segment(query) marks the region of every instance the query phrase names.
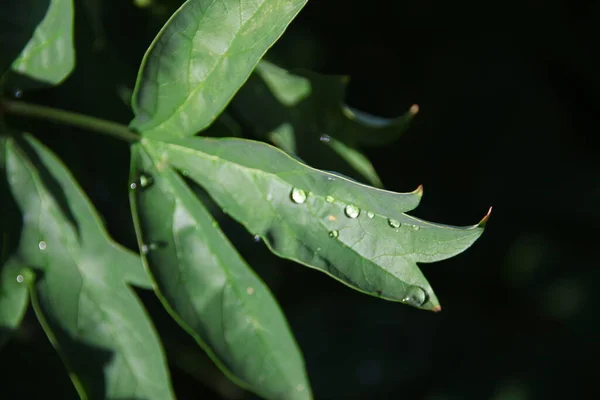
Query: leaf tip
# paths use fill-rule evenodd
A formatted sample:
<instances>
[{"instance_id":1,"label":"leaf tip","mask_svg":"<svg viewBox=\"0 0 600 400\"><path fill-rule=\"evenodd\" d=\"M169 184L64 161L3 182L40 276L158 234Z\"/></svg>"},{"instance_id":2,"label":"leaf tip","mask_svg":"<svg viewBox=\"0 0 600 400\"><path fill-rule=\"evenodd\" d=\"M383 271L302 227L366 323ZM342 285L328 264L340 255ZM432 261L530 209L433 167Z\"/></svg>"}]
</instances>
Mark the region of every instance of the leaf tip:
<instances>
[{"instance_id":1,"label":"leaf tip","mask_svg":"<svg viewBox=\"0 0 600 400\"><path fill-rule=\"evenodd\" d=\"M477 227L481 228L485 228L491 214L493 207L491 205L487 213L481 220L477 225Z\"/></svg>"},{"instance_id":2,"label":"leaf tip","mask_svg":"<svg viewBox=\"0 0 600 400\"><path fill-rule=\"evenodd\" d=\"M419 106L418 104L414 104L410 107L409 112L412 116L416 115L419 111Z\"/></svg>"},{"instance_id":3,"label":"leaf tip","mask_svg":"<svg viewBox=\"0 0 600 400\"><path fill-rule=\"evenodd\" d=\"M422 184L418 186L412 193L420 197L424 196L423 195L424 188Z\"/></svg>"},{"instance_id":4,"label":"leaf tip","mask_svg":"<svg viewBox=\"0 0 600 400\"><path fill-rule=\"evenodd\" d=\"M440 312L442 309L440 305L435 305L437 306L434 306L431 310L436 313Z\"/></svg>"}]
</instances>

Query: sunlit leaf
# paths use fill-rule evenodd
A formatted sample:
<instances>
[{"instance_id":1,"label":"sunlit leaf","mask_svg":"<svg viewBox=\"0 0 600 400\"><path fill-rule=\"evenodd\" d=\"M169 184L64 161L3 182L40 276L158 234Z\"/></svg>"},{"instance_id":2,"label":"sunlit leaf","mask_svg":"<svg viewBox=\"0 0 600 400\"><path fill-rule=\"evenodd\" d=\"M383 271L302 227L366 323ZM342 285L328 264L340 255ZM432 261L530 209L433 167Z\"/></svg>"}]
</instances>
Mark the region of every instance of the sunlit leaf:
<instances>
[{"instance_id":1,"label":"sunlit leaf","mask_svg":"<svg viewBox=\"0 0 600 400\"><path fill-rule=\"evenodd\" d=\"M108 236L91 204L68 171L51 152L27 134L24 140L18 143L11 139L7 144L6 167L9 184L23 216L23 226L18 255L32 272L31 293L33 307L48 337L61 356L80 395L85 398L121 398L172 399L167 368L161 345L152 325L139 300L128 283L149 287L149 279L138 256L114 243Z\"/></svg>"},{"instance_id":2,"label":"sunlit leaf","mask_svg":"<svg viewBox=\"0 0 600 400\"><path fill-rule=\"evenodd\" d=\"M191 136L204 129L217 117L249 75L261 58L280 36L291 21L305 4L307 0L188 0L173 15L160 32L145 55L134 90L133 105L135 117L130 126L147 136L163 138Z\"/></svg>"},{"instance_id":3,"label":"sunlit leaf","mask_svg":"<svg viewBox=\"0 0 600 400\"><path fill-rule=\"evenodd\" d=\"M469 247L482 234L487 215L479 224L465 227L455 227L431 223L404 214L417 206L421 197L421 187L411 193L395 193L365 186L337 175L313 169L299 162L280 150L263 143L237 139L186 138L167 142L144 139L145 146L201 185L226 212L245 226L249 232L260 235L277 255L294 260L327 273L353 288L386 299L403 302L413 306L434 311L440 308L437 297L418 267L417 262L425 263L438 261L457 255Z\"/></svg>"},{"instance_id":4,"label":"sunlit leaf","mask_svg":"<svg viewBox=\"0 0 600 400\"><path fill-rule=\"evenodd\" d=\"M132 181L135 187L130 196L139 240L149 269L154 277L161 299L174 317L199 343L226 374L238 384L268 399L312 399L301 355L283 314L271 292L244 261L226 238L202 203L176 172L161 162L160 154L148 155L139 144L132 147Z\"/></svg>"}]
</instances>

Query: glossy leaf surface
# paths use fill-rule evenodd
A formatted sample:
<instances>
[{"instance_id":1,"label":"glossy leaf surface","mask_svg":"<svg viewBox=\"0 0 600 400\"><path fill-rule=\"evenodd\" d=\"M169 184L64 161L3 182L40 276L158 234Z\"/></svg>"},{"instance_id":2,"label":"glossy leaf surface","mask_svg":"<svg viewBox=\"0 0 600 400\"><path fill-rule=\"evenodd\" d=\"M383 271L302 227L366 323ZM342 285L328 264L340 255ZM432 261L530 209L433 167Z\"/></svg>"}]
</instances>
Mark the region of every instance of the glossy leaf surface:
<instances>
[{"instance_id":1,"label":"glossy leaf surface","mask_svg":"<svg viewBox=\"0 0 600 400\"><path fill-rule=\"evenodd\" d=\"M52 153L33 138L27 135L18 145L13 138L7 144L6 166L9 184L23 216L23 227L18 254L35 276L30 284L33 307L48 337L61 356L80 395L85 398L119 398L172 399L166 363L161 345L152 325L139 300L128 283L149 287L150 282L137 255L119 246L109 238L98 216L87 198L68 171Z\"/></svg>"},{"instance_id":2,"label":"glossy leaf surface","mask_svg":"<svg viewBox=\"0 0 600 400\"><path fill-rule=\"evenodd\" d=\"M283 314L271 292L244 261L226 238L202 203L175 171L161 162L159 154L148 155L139 144L132 147L132 180L136 188L130 193L138 234L145 259L163 301L172 314L209 354L221 369L238 384L268 399L312 399L301 355Z\"/></svg>"},{"instance_id":3,"label":"glossy leaf surface","mask_svg":"<svg viewBox=\"0 0 600 400\"><path fill-rule=\"evenodd\" d=\"M455 227L431 223L404 214L417 206L421 197L421 187L411 193L395 193L366 186L338 175L313 169L299 162L280 150L263 143L237 139L187 138L165 142L146 139L142 142L155 154L161 154L164 159L202 186L225 211L245 226L249 232L260 235L277 255L294 260L322 271L358 290L390 300L400 301L423 309L438 310L440 306L435 293L417 266L417 262L433 262L445 259L460 253L470 246L482 233L487 216L477 226Z\"/></svg>"},{"instance_id":4,"label":"glossy leaf surface","mask_svg":"<svg viewBox=\"0 0 600 400\"><path fill-rule=\"evenodd\" d=\"M280 36L291 21L308 0L188 0L173 15L158 35L144 57L134 92L132 107L136 116L130 126L146 136L158 138L184 137L193 135L209 126L225 107L234 94L248 77L260 59Z\"/></svg>"},{"instance_id":5,"label":"glossy leaf surface","mask_svg":"<svg viewBox=\"0 0 600 400\"><path fill-rule=\"evenodd\" d=\"M12 64L13 70L36 80L55 85L63 81L71 72L75 65L75 55L73 33L73 0L50 0L46 15L37 27L33 35L19 56Z\"/></svg>"}]
</instances>

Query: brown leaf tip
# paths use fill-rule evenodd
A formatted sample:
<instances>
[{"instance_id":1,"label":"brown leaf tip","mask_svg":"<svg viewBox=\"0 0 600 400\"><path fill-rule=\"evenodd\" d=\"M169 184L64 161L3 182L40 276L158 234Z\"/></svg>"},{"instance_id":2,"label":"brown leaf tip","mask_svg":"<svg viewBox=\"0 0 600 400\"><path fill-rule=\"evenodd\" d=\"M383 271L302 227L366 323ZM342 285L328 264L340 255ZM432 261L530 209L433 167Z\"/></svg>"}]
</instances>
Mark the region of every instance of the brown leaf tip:
<instances>
[{"instance_id":1,"label":"brown leaf tip","mask_svg":"<svg viewBox=\"0 0 600 400\"><path fill-rule=\"evenodd\" d=\"M433 307L432 310L433 312L437 312L436 313L441 311L442 309L440 305L437 305Z\"/></svg>"},{"instance_id":2,"label":"brown leaf tip","mask_svg":"<svg viewBox=\"0 0 600 400\"><path fill-rule=\"evenodd\" d=\"M477 227L484 228L486 225L492 212L493 206L490 206L490 207L487 213L481 220L477 225Z\"/></svg>"},{"instance_id":3,"label":"brown leaf tip","mask_svg":"<svg viewBox=\"0 0 600 400\"><path fill-rule=\"evenodd\" d=\"M423 195L424 188L422 184L421 184L412 192L420 197L424 196Z\"/></svg>"},{"instance_id":4,"label":"brown leaf tip","mask_svg":"<svg viewBox=\"0 0 600 400\"><path fill-rule=\"evenodd\" d=\"M419 106L418 104L414 104L410 107L409 111L413 116L417 114L419 111Z\"/></svg>"}]
</instances>

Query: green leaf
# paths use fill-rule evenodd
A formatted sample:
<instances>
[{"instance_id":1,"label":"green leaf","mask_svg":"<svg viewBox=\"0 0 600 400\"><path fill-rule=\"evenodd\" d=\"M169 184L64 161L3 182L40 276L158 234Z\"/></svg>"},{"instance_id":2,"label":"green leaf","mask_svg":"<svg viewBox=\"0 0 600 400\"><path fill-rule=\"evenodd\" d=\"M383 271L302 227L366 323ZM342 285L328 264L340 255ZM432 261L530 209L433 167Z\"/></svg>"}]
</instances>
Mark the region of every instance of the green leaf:
<instances>
[{"instance_id":1,"label":"green leaf","mask_svg":"<svg viewBox=\"0 0 600 400\"><path fill-rule=\"evenodd\" d=\"M27 288L24 283L24 266L14 257L8 260L0 268L0 347L8 340L13 331L17 329L27 308L28 300Z\"/></svg>"},{"instance_id":2,"label":"green leaf","mask_svg":"<svg viewBox=\"0 0 600 400\"><path fill-rule=\"evenodd\" d=\"M132 147L132 180L137 187L131 192L131 203L139 242L163 303L173 316L198 342L228 377L241 386L268 399L311 399L310 386L305 372L303 359L282 312L268 288L250 268L227 239L202 203L176 172L164 164L159 153L148 153L138 144Z\"/></svg>"},{"instance_id":3,"label":"green leaf","mask_svg":"<svg viewBox=\"0 0 600 400\"><path fill-rule=\"evenodd\" d=\"M232 113L243 123L251 128L256 136L273 143L287 152L298 156L308 164L319 168L338 171L350 176L361 176L374 186L381 187L381 181L371 163L357 148L361 145L377 145L389 143L401 135L407 128L417 109L415 105L410 111L400 118L389 120L378 118L350 108L344 104L348 77L324 75L302 70L301 74L294 74L264 60L257 67L255 72L235 96L231 104Z\"/></svg>"},{"instance_id":4,"label":"green leaf","mask_svg":"<svg viewBox=\"0 0 600 400\"><path fill-rule=\"evenodd\" d=\"M75 53L73 41L73 7L72 0L51 0L44 18L37 27L33 35L19 56L12 64L13 70L36 80L55 85L59 84L71 73L75 65Z\"/></svg>"},{"instance_id":5,"label":"green leaf","mask_svg":"<svg viewBox=\"0 0 600 400\"><path fill-rule=\"evenodd\" d=\"M143 139L145 146L202 186L225 211L245 226L250 233L260 235L275 254L320 270L360 291L389 300L400 301L421 308L435 311L441 309L438 300L431 287L417 266L417 262L434 262L451 257L467 249L482 233L487 216L477 226L457 227L430 223L404 214L417 206L421 197L421 187L411 193L395 193L366 186L337 175L313 169L299 162L280 150L263 143L239 139L197 138L172 139L166 142Z\"/></svg>"},{"instance_id":6,"label":"green leaf","mask_svg":"<svg viewBox=\"0 0 600 400\"><path fill-rule=\"evenodd\" d=\"M127 282L148 287L149 281L139 257L113 242L108 236L91 204L68 171L52 153L29 135L19 145L12 139L7 144L7 175L11 189L23 216L23 227L18 254L35 275L30 285L32 303L37 316L50 340L61 356L79 393L82 398L127 398L168 399L172 398L165 358L158 337L141 303Z\"/></svg>"},{"instance_id":7,"label":"green leaf","mask_svg":"<svg viewBox=\"0 0 600 400\"><path fill-rule=\"evenodd\" d=\"M287 26L308 0L188 0L173 15L156 37L143 59L134 91L133 108L136 118L131 122L131 127L149 137L166 138L191 136L204 129L219 115L265 53L281 35Z\"/></svg>"}]
</instances>

